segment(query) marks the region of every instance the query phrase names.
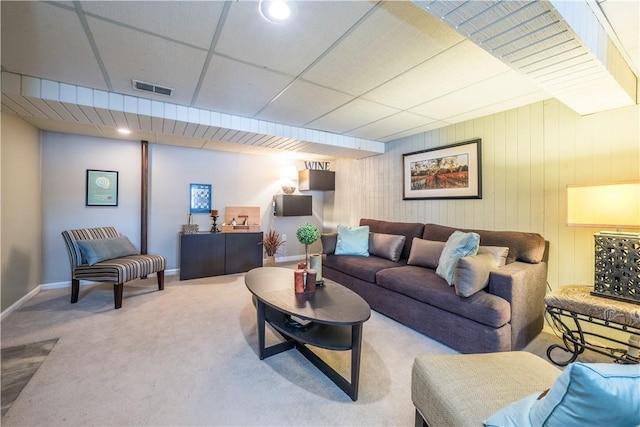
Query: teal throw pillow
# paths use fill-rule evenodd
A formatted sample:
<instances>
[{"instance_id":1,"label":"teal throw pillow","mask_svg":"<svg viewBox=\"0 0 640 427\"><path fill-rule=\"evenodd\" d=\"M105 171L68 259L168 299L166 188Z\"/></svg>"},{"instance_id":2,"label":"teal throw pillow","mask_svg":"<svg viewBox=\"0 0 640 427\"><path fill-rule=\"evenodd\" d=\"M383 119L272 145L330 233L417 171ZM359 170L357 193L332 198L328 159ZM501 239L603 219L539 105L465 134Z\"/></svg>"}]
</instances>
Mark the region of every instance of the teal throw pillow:
<instances>
[{"instance_id":1,"label":"teal throw pillow","mask_svg":"<svg viewBox=\"0 0 640 427\"><path fill-rule=\"evenodd\" d=\"M338 236L335 251L335 255L346 255L369 256L368 247L369 249L369 226L350 227L348 226L338 225L337 228Z\"/></svg>"},{"instance_id":2,"label":"teal throw pillow","mask_svg":"<svg viewBox=\"0 0 640 427\"><path fill-rule=\"evenodd\" d=\"M640 425L640 365L624 365L612 363L574 363L569 365L557 379L545 397L539 400L533 405L530 415L531 421L534 425L591 426L615 426L620 427Z\"/></svg>"},{"instance_id":3,"label":"teal throw pillow","mask_svg":"<svg viewBox=\"0 0 640 427\"><path fill-rule=\"evenodd\" d=\"M99 262L125 256L138 254L137 248L132 244L126 236L118 236L120 237L111 238L88 240L78 240L77 243L82 254L87 261L87 263L91 266Z\"/></svg>"},{"instance_id":4,"label":"teal throw pillow","mask_svg":"<svg viewBox=\"0 0 640 427\"><path fill-rule=\"evenodd\" d=\"M474 255L478 252L480 238L479 234L471 232L466 233L459 231L454 231L448 239L443 248L435 273L445 279L450 286L453 286L454 272L456 264L461 257Z\"/></svg>"},{"instance_id":5,"label":"teal throw pillow","mask_svg":"<svg viewBox=\"0 0 640 427\"><path fill-rule=\"evenodd\" d=\"M624 365L612 363L583 363L577 362L568 365L546 393L535 393L515 402L492 415L483 423L488 427L524 426L549 427L555 426L572 427L606 426L631 427L640 425L640 365Z\"/></svg>"}]
</instances>

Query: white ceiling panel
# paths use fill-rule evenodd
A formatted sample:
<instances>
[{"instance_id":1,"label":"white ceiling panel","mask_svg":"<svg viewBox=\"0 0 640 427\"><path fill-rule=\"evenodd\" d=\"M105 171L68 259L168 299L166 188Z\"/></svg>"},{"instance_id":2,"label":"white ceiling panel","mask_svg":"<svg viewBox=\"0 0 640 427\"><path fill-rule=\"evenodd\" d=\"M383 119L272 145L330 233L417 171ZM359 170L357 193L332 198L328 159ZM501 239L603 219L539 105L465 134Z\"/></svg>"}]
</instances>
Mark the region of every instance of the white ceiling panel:
<instances>
[{"instance_id":1,"label":"white ceiling panel","mask_svg":"<svg viewBox=\"0 0 640 427\"><path fill-rule=\"evenodd\" d=\"M205 50L209 49L224 3L217 1L193 1L167 2L160 7L157 1L123 1L116 9L110 1L90 1L81 3L86 15L100 18L137 30L194 46Z\"/></svg>"},{"instance_id":2,"label":"white ceiling panel","mask_svg":"<svg viewBox=\"0 0 640 427\"><path fill-rule=\"evenodd\" d=\"M304 74L304 78L324 86L332 87L354 95L360 95L382 84L414 67L464 39L461 35L448 27L441 24L436 18L421 12L419 8L410 2L388 2L379 7L369 18L360 25L308 71Z\"/></svg>"},{"instance_id":3,"label":"white ceiling panel","mask_svg":"<svg viewBox=\"0 0 640 427\"><path fill-rule=\"evenodd\" d=\"M107 22L93 18L87 18L97 46L100 52L115 92L137 96L144 96L153 99L187 105L191 103L192 96L197 85L206 56L206 52L195 48L189 47L141 32L137 32L127 28L119 27ZM176 89L171 97L133 90L132 79L140 80Z\"/></svg>"},{"instance_id":4,"label":"white ceiling panel","mask_svg":"<svg viewBox=\"0 0 640 427\"><path fill-rule=\"evenodd\" d=\"M283 123L295 126L301 126L329 112L353 99L352 97L340 92L315 85L302 80L297 80L283 93L255 117L259 119L269 121L279 121Z\"/></svg>"},{"instance_id":5,"label":"white ceiling panel","mask_svg":"<svg viewBox=\"0 0 640 427\"><path fill-rule=\"evenodd\" d=\"M377 135L377 139L381 137L379 135L387 136L396 134L407 129L412 129L433 123L435 120L416 114L409 112L402 112L379 120L354 130L347 133L350 136L368 139L372 139L372 135Z\"/></svg>"},{"instance_id":6,"label":"white ceiling panel","mask_svg":"<svg viewBox=\"0 0 640 427\"><path fill-rule=\"evenodd\" d=\"M444 51L430 60L410 70L398 77L364 95L364 98L401 109L409 109L422 103L426 100L434 99L456 90L482 81L509 70L508 66L477 47L471 41L464 41ZM469 66L482 61L484 67L478 68Z\"/></svg>"},{"instance_id":7,"label":"white ceiling panel","mask_svg":"<svg viewBox=\"0 0 640 427\"><path fill-rule=\"evenodd\" d=\"M372 3L365 1L302 1L296 3L295 19L283 24L273 24L260 17L257 1L243 1L232 3L218 42L215 51L237 59L294 75L298 75L314 61L373 7Z\"/></svg>"},{"instance_id":8,"label":"white ceiling panel","mask_svg":"<svg viewBox=\"0 0 640 427\"><path fill-rule=\"evenodd\" d=\"M251 65L217 55L213 55L197 99L194 105L199 108L204 108L216 111L221 111L242 116L252 117L266 105L294 79L290 76L271 71L266 68Z\"/></svg>"},{"instance_id":9,"label":"white ceiling panel","mask_svg":"<svg viewBox=\"0 0 640 427\"><path fill-rule=\"evenodd\" d=\"M1 54L3 68L10 63L12 71L21 74L36 76L42 73L41 68L46 64L46 74L52 80L73 83L100 89L107 89L107 86L79 20L75 12L58 6L33 2L12 2L2 1L1 22L2 41Z\"/></svg>"},{"instance_id":10,"label":"white ceiling panel","mask_svg":"<svg viewBox=\"0 0 640 427\"><path fill-rule=\"evenodd\" d=\"M307 124L307 127L324 130L330 130L337 133L343 133L363 126L377 120L399 113L400 110L380 104L362 99L354 99L354 100L330 112L316 120Z\"/></svg>"},{"instance_id":11,"label":"white ceiling panel","mask_svg":"<svg viewBox=\"0 0 640 427\"><path fill-rule=\"evenodd\" d=\"M444 121L451 121L450 118L462 113L476 110L481 108L508 100L514 100L521 96L526 96L530 94L539 92L539 88L515 71L508 71L495 77L461 89L420 105L411 109L412 112ZM487 96L491 100L491 104L487 104Z\"/></svg>"}]
</instances>

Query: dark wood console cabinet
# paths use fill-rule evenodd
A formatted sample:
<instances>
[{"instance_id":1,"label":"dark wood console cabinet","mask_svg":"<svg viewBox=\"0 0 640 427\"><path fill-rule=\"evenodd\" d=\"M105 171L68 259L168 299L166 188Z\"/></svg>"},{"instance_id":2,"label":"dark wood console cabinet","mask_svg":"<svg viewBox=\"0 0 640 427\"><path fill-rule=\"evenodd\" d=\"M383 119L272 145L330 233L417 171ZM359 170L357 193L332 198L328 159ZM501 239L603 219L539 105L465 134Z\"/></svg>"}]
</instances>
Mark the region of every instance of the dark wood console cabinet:
<instances>
[{"instance_id":1,"label":"dark wood console cabinet","mask_svg":"<svg viewBox=\"0 0 640 427\"><path fill-rule=\"evenodd\" d=\"M263 248L261 244L263 237L263 232L214 233L203 232L192 234L180 234L180 280L246 272L254 268L262 266L262 258Z\"/></svg>"}]
</instances>

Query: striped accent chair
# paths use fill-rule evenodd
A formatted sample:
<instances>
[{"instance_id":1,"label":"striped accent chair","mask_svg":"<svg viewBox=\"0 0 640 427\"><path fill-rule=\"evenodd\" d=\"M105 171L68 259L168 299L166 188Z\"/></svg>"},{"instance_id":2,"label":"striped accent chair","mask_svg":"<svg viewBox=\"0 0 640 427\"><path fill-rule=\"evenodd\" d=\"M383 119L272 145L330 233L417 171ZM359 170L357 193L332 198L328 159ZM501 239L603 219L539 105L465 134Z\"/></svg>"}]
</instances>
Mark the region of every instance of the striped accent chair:
<instances>
[{"instance_id":1,"label":"striped accent chair","mask_svg":"<svg viewBox=\"0 0 640 427\"><path fill-rule=\"evenodd\" d=\"M159 255L138 254L109 259L89 265L81 251L77 241L85 240L106 239L119 237L122 235L113 227L98 227L63 231L62 235L66 244L70 261L72 284L71 303L78 302L80 280L86 280L100 282L113 282L114 290L115 309L121 308L122 304L124 283L139 278L143 278L152 273L157 273L158 290L164 290L164 272L166 265L166 257Z\"/></svg>"}]
</instances>

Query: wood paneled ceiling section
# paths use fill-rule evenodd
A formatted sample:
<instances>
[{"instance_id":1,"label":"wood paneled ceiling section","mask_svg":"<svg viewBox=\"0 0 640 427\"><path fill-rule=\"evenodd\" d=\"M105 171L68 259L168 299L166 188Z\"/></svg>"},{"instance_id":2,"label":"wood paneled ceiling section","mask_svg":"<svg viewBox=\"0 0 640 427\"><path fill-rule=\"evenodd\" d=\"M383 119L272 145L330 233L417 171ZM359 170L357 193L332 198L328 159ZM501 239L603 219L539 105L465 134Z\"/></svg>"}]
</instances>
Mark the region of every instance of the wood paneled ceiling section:
<instances>
[{"instance_id":1,"label":"wood paneled ceiling section","mask_svg":"<svg viewBox=\"0 0 640 427\"><path fill-rule=\"evenodd\" d=\"M2 106L42 129L123 139L114 128L127 125L135 131L127 139L200 148L259 153L287 150L315 156L360 158L384 152L384 142L542 100L555 94L512 62L476 46L477 40L460 29L453 16L471 22L471 16L484 15L501 22L505 19L468 8L495 8L495 1L445 2L298 1L291 22L274 25L261 18L256 1L22 2L2 1ZM171 97L133 90L132 78L175 89Z\"/></svg>"}]
</instances>

